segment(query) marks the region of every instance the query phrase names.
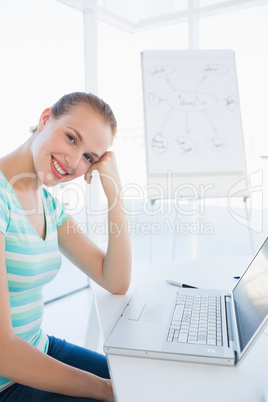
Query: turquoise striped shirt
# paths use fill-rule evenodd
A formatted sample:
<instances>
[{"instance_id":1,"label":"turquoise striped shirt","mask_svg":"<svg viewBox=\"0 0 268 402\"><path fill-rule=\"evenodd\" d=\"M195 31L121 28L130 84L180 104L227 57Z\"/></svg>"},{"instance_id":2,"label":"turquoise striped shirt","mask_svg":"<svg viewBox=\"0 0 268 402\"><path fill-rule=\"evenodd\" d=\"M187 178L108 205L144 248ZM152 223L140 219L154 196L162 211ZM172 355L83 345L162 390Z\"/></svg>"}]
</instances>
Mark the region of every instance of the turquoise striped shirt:
<instances>
[{"instance_id":1,"label":"turquoise striped shirt","mask_svg":"<svg viewBox=\"0 0 268 402\"><path fill-rule=\"evenodd\" d=\"M55 198L44 188L39 188L43 204L46 223L46 238L44 240L36 233L20 203L13 189L1 171L0 172L0 230L5 236L5 242L6 264L10 301L12 324L15 334L28 342L46 354L48 347L48 338L41 328L43 313L43 286L49 282L55 277L59 270L61 265L61 257L58 246L57 229L69 216L65 211L60 202ZM0 392L14 383L10 380L0 376Z\"/></svg>"}]
</instances>

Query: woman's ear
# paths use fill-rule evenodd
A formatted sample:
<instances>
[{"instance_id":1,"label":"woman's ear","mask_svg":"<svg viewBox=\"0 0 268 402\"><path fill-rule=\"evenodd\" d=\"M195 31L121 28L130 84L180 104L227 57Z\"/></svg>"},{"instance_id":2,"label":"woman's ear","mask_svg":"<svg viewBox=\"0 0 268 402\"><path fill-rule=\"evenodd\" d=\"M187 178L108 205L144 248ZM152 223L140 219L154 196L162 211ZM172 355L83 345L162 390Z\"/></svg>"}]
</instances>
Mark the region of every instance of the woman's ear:
<instances>
[{"instance_id":1,"label":"woman's ear","mask_svg":"<svg viewBox=\"0 0 268 402\"><path fill-rule=\"evenodd\" d=\"M38 131L42 131L45 125L49 119L51 115L52 108L50 107L51 108L46 108L42 113L40 117L39 122L37 127Z\"/></svg>"}]
</instances>

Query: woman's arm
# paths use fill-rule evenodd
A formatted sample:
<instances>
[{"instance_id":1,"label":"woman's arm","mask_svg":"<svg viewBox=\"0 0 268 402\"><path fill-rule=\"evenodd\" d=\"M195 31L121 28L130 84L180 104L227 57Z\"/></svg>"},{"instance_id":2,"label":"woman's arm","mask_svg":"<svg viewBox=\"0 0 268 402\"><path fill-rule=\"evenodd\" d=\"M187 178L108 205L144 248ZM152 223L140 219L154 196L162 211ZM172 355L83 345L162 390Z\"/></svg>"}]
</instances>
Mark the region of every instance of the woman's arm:
<instances>
[{"instance_id":1,"label":"woman's arm","mask_svg":"<svg viewBox=\"0 0 268 402\"><path fill-rule=\"evenodd\" d=\"M121 185L116 163L115 156L112 152L106 152L96 164L95 162L88 171L86 175L87 182L90 183L93 170L98 170L100 175L101 182L108 201L108 246L106 254L87 238L85 234L79 233L79 228L73 218L69 218L58 228L59 244L62 252L91 278L103 287L112 293L123 294L127 291L130 283L132 256L130 238L128 231L128 226L121 195Z\"/></svg>"},{"instance_id":2,"label":"woman's arm","mask_svg":"<svg viewBox=\"0 0 268 402\"><path fill-rule=\"evenodd\" d=\"M0 232L0 338L0 375L21 384L38 389L70 396L93 398L102 401L112 402L114 400L112 388L110 380L104 379L96 376L92 374L65 364L43 353L30 344L15 335L12 327L8 286L5 262L5 236Z\"/></svg>"}]
</instances>

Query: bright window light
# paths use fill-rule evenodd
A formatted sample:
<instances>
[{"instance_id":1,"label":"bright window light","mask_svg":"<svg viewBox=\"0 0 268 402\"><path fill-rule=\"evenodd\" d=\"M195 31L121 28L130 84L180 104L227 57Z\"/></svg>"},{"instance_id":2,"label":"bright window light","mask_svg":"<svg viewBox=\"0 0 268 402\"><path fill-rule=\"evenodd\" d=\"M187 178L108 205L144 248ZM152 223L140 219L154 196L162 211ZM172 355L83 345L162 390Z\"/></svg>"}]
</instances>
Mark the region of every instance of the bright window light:
<instances>
[{"instance_id":1,"label":"bright window light","mask_svg":"<svg viewBox=\"0 0 268 402\"><path fill-rule=\"evenodd\" d=\"M268 135L267 104L268 82L267 78L268 64L268 50L267 46L268 28L267 22L268 18L268 5L263 5L240 10L235 12L218 15L200 20L200 48L211 49L233 49L236 55L236 62L244 136L245 140L249 170L256 169L259 156L268 156Z\"/></svg>"},{"instance_id":2,"label":"bright window light","mask_svg":"<svg viewBox=\"0 0 268 402\"><path fill-rule=\"evenodd\" d=\"M0 36L1 70L0 80L1 128L2 134L6 137L1 146L0 157L14 149L14 145L20 145L29 135L29 126L36 125L42 110L51 105L64 94L76 90L84 90L84 51L83 14L54 0L26 0L22 2L18 0L0 1Z\"/></svg>"}]
</instances>

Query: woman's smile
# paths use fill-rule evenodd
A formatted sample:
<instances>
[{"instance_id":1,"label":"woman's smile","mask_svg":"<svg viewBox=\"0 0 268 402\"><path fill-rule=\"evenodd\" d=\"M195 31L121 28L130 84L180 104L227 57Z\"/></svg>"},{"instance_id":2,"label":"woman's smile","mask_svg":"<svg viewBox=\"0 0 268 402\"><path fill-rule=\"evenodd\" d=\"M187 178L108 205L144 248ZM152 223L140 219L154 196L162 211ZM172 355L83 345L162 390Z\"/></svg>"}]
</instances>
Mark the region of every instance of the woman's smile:
<instances>
[{"instance_id":1,"label":"woman's smile","mask_svg":"<svg viewBox=\"0 0 268 402\"><path fill-rule=\"evenodd\" d=\"M52 172L56 178L61 179L65 177L70 174L68 170L62 165L62 163L53 156L51 156L51 168Z\"/></svg>"}]
</instances>

